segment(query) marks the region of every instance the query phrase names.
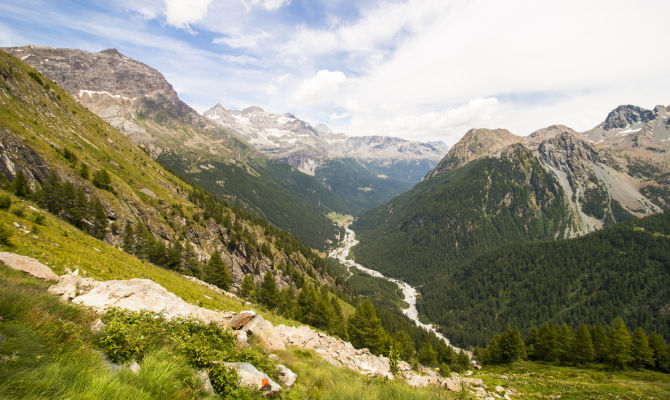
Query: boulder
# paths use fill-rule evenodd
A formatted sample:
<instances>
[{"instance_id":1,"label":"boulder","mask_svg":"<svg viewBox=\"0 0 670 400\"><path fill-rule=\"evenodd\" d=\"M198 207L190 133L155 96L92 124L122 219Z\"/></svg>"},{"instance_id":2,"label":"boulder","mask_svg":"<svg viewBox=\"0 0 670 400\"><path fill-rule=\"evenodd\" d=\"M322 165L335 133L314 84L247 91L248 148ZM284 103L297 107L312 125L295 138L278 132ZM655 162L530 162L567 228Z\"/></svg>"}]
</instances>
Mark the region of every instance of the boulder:
<instances>
[{"instance_id":1,"label":"boulder","mask_svg":"<svg viewBox=\"0 0 670 400\"><path fill-rule=\"evenodd\" d=\"M94 320L90 325L90 329L92 333L98 333L105 329L105 325L99 317L98 319Z\"/></svg>"},{"instance_id":2,"label":"boulder","mask_svg":"<svg viewBox=\"0 0 670 400\"><path fill-rule=\"evenodd\" d=\"M494 390L496 391L494 392L501 393L502 393L506 390L503 387L498 385L499 386L495 386Z\"/></svg>"},{"instance_id":3,"label":"boulder","mask_svg":"<svg viewBox=\"0 0 670 400\"><path fill-rule=\"evenodd\" d=\"M275 382L267 375L259 371L251 364L244 362L231 362L229 363L223 363L227 367L236 370L239 376L238 385L263 392L266 396L273 396L279 393L282 389L280 385Z\"/></svg>"},{"instance_id":4,"label":"boulder","mask_svg":"<svg viewBox=\"0 0 670 400\"><path fill-rule=\"evenodd\" d=\"M295 373L287 367L282 364L278 364L277 367L279 371L279 379L280 383L286 388L291 388L294 384L297 378L297 374Z\"/></svg>"},{"instance_id":5,"label":"boulder","mask_svg":"<svg viewBox=\"0 0 670 400\"><path fill-rule=\"evenodd\" d=\"M203 390L206 394L210 395L214 395L215 391L213 387L209 378L208 371L209 370L204 369L202 370L201 370L196 373L196 377L202 384Z\"/></svg>"},{"instance_id":6,"label":"boulder","mask_svg":"<svg viewBox=\"0 0 670 400\"><path fill-rule=\"evenodd\" d=\"M233 333L236 339L236 345L239 347L243 347L248 345L248 336L245 330L234 330Z\"/></svg>"},{"instance_id":7,"label":"boulder","mask_svg":"<svg viewBox=\"0 0 670 400\"><path fill-rule=\"evenodd\" d=\"M238 330L242 328L257 315L252 309L248 311L243 311L233 316L230 322L230 327L234 330Z\"/></svg>"},{"instance_id":8,"label":"boulder","mask_svg":"<svg viewBox=\"0 0 670 400\"><path fill-rule=\"evenodd\" d=\"M276 333L272 324L259 315L256 315L253 319L244 326L244 329L248 335L251 335L257 339L260 346L269 351L281 351L285 350L285 346L284 342L277 332Z\"/></svg>"},{"instance_id":9,"label":"boulder","mask_svg":"<svg viewBox=\"0 0 670 400\"><path fill-rule=\"evenodd\" d=\"M7 252L0 252L0 260L9 267L13 269L25 272L37 278L48 281L52 280L55 281L59 279L57 275L47 266L35 259L30 257L18 255L18 254Z\"/></svg>"},{"instance_id":10,"label":"boulder","mask_svg":"<svg viewBox=\"0 0 670 400\"><path fill-rule=\"evenodd\" d=\"M441 381L442 387L454 392L459 392L462 390L461 381L460 375L457 373L452 373L450 377L448 378L443 378Z\"/></svg>"},{"instance_id":11,"label":"boulder","mask_svg":"<svg viewBox=\"0 0 670 400\"><path fill-rule=\"evenodd\" d=\"M141 368L137 361L133 361L128 367L129 369L132 373L138 375L141 369Z\"/></svg>"}]
</instances>

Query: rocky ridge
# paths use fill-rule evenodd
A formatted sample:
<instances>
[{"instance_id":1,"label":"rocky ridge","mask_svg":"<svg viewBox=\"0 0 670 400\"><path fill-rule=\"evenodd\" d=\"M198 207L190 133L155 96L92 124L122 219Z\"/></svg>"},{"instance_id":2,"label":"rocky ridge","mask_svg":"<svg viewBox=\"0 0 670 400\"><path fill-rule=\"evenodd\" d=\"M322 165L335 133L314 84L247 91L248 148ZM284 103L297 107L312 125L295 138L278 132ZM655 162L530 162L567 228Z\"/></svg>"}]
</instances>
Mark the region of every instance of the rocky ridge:
<instances>
[{"instance_id":1,"label":"rocky ridge","mask_svg":"<svg viewBox=\"0 0 670 400\"><path fill-rule=\"evenodd\" d=\"M239 313L228 311L214 311L189 304L151 280L143 279L100 281L84 277L76 271L61 276L58 283L49 288L48 292L74 304L89 307L100 313L111 307L135 311L143 310L163 314L167 319L190 317L209 323L215 323L233 329L240 345L246 345L248 336L254 337L262 347L269 351L281 351L288 345L314 351L332 365L351 369L364 375L392 379L401 378L414 387L433 385L453 391L469 390L478 397L480 392L486 396L493 395L479 379L467 378L453 372L449 378L442 377L432 369L421 367L415 372L407 362L399 361L397 375L391 374L389 358L375 355L367 349L355 349L350 343L315 330L307 326L294 326L279 325L275 326L253 311L243 311ZM250 364L234 363L233 367L240 373L242 385L260 390L270 395L276 394L282 388ZM295 381L296 375L284 366L280 365L282 380L289 388ZM105 327L98 322L97 331ZM261 383L262 378L266 378L266 384Z\"/></svg>"},{"instance_id":2,"label":"rocky ridge","mask_svg":"<svg viewBox=\"0 0 670 400\"><path fill-rule=\"evenodd\" d=\"M289 113L277 114L267 112L259 107L253 106L240 111L229 109L218 103L203 114L208 118L220 126L241 136L263 154L287 163L307 174L314 175L316 169L327 159L348 157L360 160L383 160L387 161L424 159L438 161L448 149L443 142L424 143L405 140L400 138L377 136L349 137L342 133L335 133L322 123L315 127Z\"/></svg>"}]
</instances>

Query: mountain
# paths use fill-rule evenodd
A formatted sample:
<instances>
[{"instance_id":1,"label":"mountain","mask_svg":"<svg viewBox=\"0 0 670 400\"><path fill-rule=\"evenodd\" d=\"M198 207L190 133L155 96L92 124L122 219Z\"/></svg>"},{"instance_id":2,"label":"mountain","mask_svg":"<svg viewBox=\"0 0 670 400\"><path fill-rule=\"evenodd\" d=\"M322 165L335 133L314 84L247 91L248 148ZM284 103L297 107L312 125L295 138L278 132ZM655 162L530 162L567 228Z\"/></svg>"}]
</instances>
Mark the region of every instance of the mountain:
<instances>
[{"instance_id":1,"label":"mountain","mask_svg":"<svg viewBox=\"0 0 670 400\"><path fill-rule=\"evenodd\" d=\"M580 133L562 125L554 125L537 131L524 138L503 130L472 129L449 152L436 168L415 188L360 216L353 226L361 242L354 250L358 262L422 287L421 308L432 321L452 325L446 332L456 335L461 344L478 342L467 337L467 332L482 331L481 320L465 318L462 310L469 309L461 300L457 307L448 300L445 288L455 285L468 289L478 287L471 279L490 281L490 277L473 272L472 268L481 268L480 258L487 254L489 262L500 249L514 248L518 253L505 253L511 264L525 259L523 253L525 243L576 237L619 223L655 214L667 209L670 169L670 159L667 153L667 108L658 106L652 113L628 105L613 110L604 122L592 130ZM459 327L452 327L457 321L445 315L459 316ZM620 286L619 281L606 289ZM543 305L530 302L541 310ZM587 313L597 310L595 304ZM454 278L459 282L446 283Z\"/></svg>"},{"instance_id":2,"label":"mountain","mask_svg":"<svg viewBox=\"0 0 670 400\"><path fill-rule=\"evenodd\" d=\"M341 133L335 133L325 125L312 126L291 114L273 114L255 106L240 110L231 110L219 103L203 114L209 119L228 131L236 133L263 154L275 160L286 163L305 173L316 177L349 205L354 213L359 213L375 206L411 188L429 171L446 152L447 146L440 142L424 143L410 141L398 138L377 136L349 137Z\"/></svg>"},{"instance_id":3,"label":"mountain","mask_svg":"<svg viewBox=\"0 0 670 400\"><path fill-rule=\"evenodd\" d=\"M276 228L255 215L232 205L182 181L163 168L120 132L89 111L57 85L7 53L0 52L0 170L5 187L14 187L14 192L29 197L42 207L72 224L79 229L155 264L187 274L201 276L203 265L217 251L230 269L233 287L239 287L245 275L250 275L259 283L266 272L274 270L277 282L281 287L294 286L305 280L334 285L335 277L329 274L325 261L293 236Z\"/></svg>"},{"instance_id":4,"label":"mountain","mask_svg":"<svg viewBox=\"0 0 670 400\"><path fill-rule=\"evenodd\" d=\"M349 207L318 180L266 158L237 136L219 127L184 103L160 72L142 63L127 57L112 49L94 53L73 49L58 49L36 46L5 48L4 50L29 64L63 87L82 104L121 131L153 157L176 173L237 205L247 208L281 228L290 231L312 247L323 248L329 240L333 240L337 230L324 215L331 211L348 212Z\"/></svg>"}]
</instances>

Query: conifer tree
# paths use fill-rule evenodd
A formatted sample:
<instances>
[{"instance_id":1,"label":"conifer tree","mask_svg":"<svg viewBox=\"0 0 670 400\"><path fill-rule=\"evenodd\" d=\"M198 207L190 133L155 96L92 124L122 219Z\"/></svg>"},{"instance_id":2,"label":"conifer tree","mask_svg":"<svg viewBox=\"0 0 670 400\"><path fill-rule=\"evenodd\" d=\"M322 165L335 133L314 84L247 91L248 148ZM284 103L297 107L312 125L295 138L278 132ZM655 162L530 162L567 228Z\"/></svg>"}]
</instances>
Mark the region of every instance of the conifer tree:
<instances>
[{"instance_id":1,"label":"conifer tree","mask_svg":"<svg viewBox=\"0 0 670 400\"><path fill-rule=\"evenodd\" d=\"M348 335L346 327L346 322L339 302L337 297L333 296L331 300L331 304L333 312L334 319L332 324L331 332L337 336L345 340L348 340Z\"/></svg>"},{"instance_id":2,"label":"conifer tree","mask_svg":"<svg viewBox=\"0 0 670 400\"><path fill-rule=\"evenodd\" d=\"M373 305L367 298L359 303L354 313L350 318L348 322L348 331L351 342L356 348L367 347L373 354L381 354L388 351L388 347L390 338L383 328L380 320L377 316Z\"/></svg>"},{"instance_id":3,"label":"conifer tree","mask_svg":"<svg viewBox=\"0 0 670 400\"><path fill-rule=\"evenodd\" d=\"M133 254L135 253L134 248L134 230L130 221L126 221L126 224L124 230L122 241L122 249L128 253Z\"/></svg>"},{"instance_id":4,"label":"conifer tree","mask_svg":"<svg viewBox=\"0 0 670 400\"><path fill-rule=\"evenodd\" d=\"M274 310L279 304L280 300L280 295L279 290L275 282L273 271L269 270L265 275L262 283L260 289L257 294L258 300L260 303L265 305Z\"/></svg>"},{"instance_id":5,"label":"conifer tree","mask_svg":"<svg viewBox=\"0 0 670 400\"><path fill-rule=\"evenodd\" d=\"M535 346L534 352L537 360L551 361L555 361L557 345L556 340L556 334L554 328L545 323L540 327Z\"/></svg>"},{"instance_id":6,"label":"conifer tree","mask_svg":"<svg viewBox=\"0 0 670 400\"><path fill-rule=\"evenodd\" d=\"M632 365L637 369L649 367L654 367L654 351L649 345L648 339L646 334L642 328L638 327L634 332L632 338Z\"/></svg>"},{"instance_id":7,"label":"conifer tree","mask_svg":"<svg viewBox=\"0 0 670 400\"><path fill-rule=\"evenodd\" d=\"M99 199L94 197L90 203L90 207L93 218L92 234L99 239L104 237L108 222L104 207Z\"/></svg>"},{"instance_id":8,"label":"conifer tree","mask_svg":"<svg viewBox=\"0 0 670 400\"><path fill-rule=\"evenodd\" d=\"M284 317L289 318L295 318L297 303L295 290L290 286L289 286L280 291L279 311Z\"/></svg>"},{"instance_id":9,"label":"conifer tree","mask_svg":"<svg viewBox=\"0 0 670 400\"><path fill-rule=\"evenodd\" d=\"M430 367L438 365L437 357L437 353L429 342L424 342L421 346L419 350L419 362L424 365Z\"/></svg>"},{"instance_id":10,"label":"conifer tree","mask_svg":"<svg viewBox=\"0 0 670 400\"><path fill-rule=\"evenodd\" d=\"M594 348L589 328L585 325L580 325L576 332L572 353L572 359L583 367L585 363L593 360L594 356Z\"/></svg>"},{"instance_id":11,"label":"conifer tree","mask_svg":"<svg viewBox=\"0 0 670 400\"><path fill-rule=\"evenodd\" d=\"M619 316L611 324L608 334L608 358L612 366L616 369L622 368L632 360L631 349L632 344L630 334L623 321Z\"/></svg>"},{"instance_id":12,"label":"conifer tree","mask_svg":"<svg viewBox=\"0 0 670 400\"><path fill-rule=\"evenodd\" d=\"M563 362L570 362L572 359L572 351L574 346L575 338L573 330L566 324L564 322L556 331L556 339L558 346L557 351L558 359Z\"/></svg>"},{"instance_id":13,"label":"conifer tree","mask_svg":"<svg viewBox=\"0 0 670 400\"><path fill-rule=\"evenodd\" d=\"M598 325L591 328L591 334L594 350L594 359L599 362L603 362L607 361L608 357L608 341L607 334L604 327L602 325Z\"/></svg>"},{"instance_id":14,"label":"conifer tree","mask_svg":"<svg viewBox=\"0 0 670 400\"><path fill-rule=\"evenodd\" d=\"M109 174L106 169L101 169L97 171L93 174L92 184L97 187L101 189L111 191L111 178Z\"/></svg>"},{"instance_id":15,"label":"conifer tree","mask_svg":"<svg viewBox=\"0 0 670 400\"><path fill-rule=\"evenodd\" d=\"M240 288L238 292L239 297L248 300L253 300L255 293L255 286L252 279L251 280L251 275L245 275Z\"/></svg>"},{"instance_id":16,"label":"conifer tree","mask_svg":"<svg viewBox=\"0 0 670 400\"><path fill-rule=\"evenodd\" d=\"M393 334L393 338L399 346L400 358L407 361L411 360L414 356L415 349L414 348L414 344L411 338L407 332L403 330L398 330Z\"/></svg>"},{"instance_id":17,"label":"conifer tree","mask_svg":"<svg viewBox=\"0 0 670 400\"><path fill-rule=\"evenodd\" d=\"M652 349L654 353L655 368L660 371L666 372L670 372L670 350L663 337L660 334L654 333L649 336L649 344Z\"/></svg>"},{"instance_id":18,"label":"conifer tree","mask_svg":"<svg viewBox=\"0 0 670 400\"><path fill-rule=\"evenodd\" d=\"M492 356L495 363L508 363L517 361L525 357L525 346L518 328L513 328L509 325L507 325L506 329L499 337L495 345L492 349Z\"/></svg>"},{"instance_id":19,"label":"conifer tree","mask_svg":"<svg viewBox=\"0 0 670 400\"><path fill-rule=\"evenodd\" d=\"M220 252L216 251L211 256L204 269L205 279L207 282L217 286L224 290L228 290L232 281L228 268L222 260Z\"/></svg>"},{"instance_id":20,"label":"conifer tree","mask_svg":"<svg viewBox=\"0 0 670 400\"><path fill-rule=\"evenodd\" d=\"M172 244L168 250L166 263L165 267L172 270L176 270L181 267L181 263L184 250L180 240L173 240Z\"/></svg>"},{"instance_id":21,"label":"conifer tree","mask_svg":"<svg viewBox=\"0 0 670 400\"><path fill-rule=\"evenodd\" d=\"M15 195L19 197L26 197L31 193L30 186L22 170L18 170L15 176L12 184L12 188Z\"/></svg>"}]
</instances>

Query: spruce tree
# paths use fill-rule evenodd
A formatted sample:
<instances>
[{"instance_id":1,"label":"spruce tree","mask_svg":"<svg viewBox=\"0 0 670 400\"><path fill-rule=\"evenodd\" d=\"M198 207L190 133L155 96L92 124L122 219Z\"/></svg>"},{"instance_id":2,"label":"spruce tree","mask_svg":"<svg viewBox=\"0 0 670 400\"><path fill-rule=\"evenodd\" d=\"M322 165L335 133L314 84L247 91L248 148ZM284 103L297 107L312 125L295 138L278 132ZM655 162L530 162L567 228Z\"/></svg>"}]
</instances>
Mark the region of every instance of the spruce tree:
<instances>
[{"instance_id":1,"label":"spruce tree","mask_svg":"<svg viewBox=\"0 0 670 400\"><path fill-rule=\"evenodd\" d=\"M573 330L566 324L564 323L557 329L556 333L556 339L558 346L557 351L558 359L562 362L566 363L572 361L572 351L574 346L575 338Z\"/></svg>"},{"instance_id":2,"label":"spruce tree","mask_svg":"<svg viewBox=\"0 0 670 400\"><path fill-rule=\"evenodd\" d=\"M279 305L280 299L280 295L279 290L275 282L274 276L273 272L270 270L265 273L260 289L257 294L259 302L267 306L271 309L275 309Z\"/></svg>"},{"instance_id":3,"label":"spruce tree","mask_svg":"<svg viewBox=\"0 0 670 400\"><path fill-rule=\"evenodd\" d=\"M501 334L493 351L494 362L501 363L509 363L517 361L525 357L525 346L518 328L513 328L508 324L505 331Z\"/></svg>"},{"instance_id":4,"label":"spruce tree","mask_svg":"<svg viewBox=\"0 0 670 400\"><path fill-rule=\"evenodd\" d=\"M240 288L238 292L239 297L250 301L254 299L255 291L255 286L252 279L251 280L251 275L245 275Z\"/></svg>"},{"instance_id":5,"label":"spruce tree","mask_svg":"<svg viewBox=\"0 0 670 400\"><path fill-rule=\"evenodd\" d=\"M232 281L231 275L222 259L219 251L215 251L211 256L204 269L205 279L208 283L215 285L224 290L228 290Z\"/></svg>"},{"instance_id":6,"label":"spruce tree","mask_svg":"<svg viewBox=\"0 0 670 400\"><path fill-rule=\"evenodd\" d=\"M414 356L415 351L413 342L411 338L408 333L404 330L398 330L393 334L393 338L399 346L400 358L407 361L411 360Z\"/></svg>"},{"instance_id":7,"label":"spruce tree","mask_svg":"<svg viewBox=\"0 0 670 400\"><path fill-rule=\"evenodd\" d=\"M632 346L630 334L623 321L619 316L611 324L608 334L608 358L612 366L616 369L622 368L632 360L631 347Z\"/></svg>"},{"instance_id":8,"label":"spruce tree","mask_svg":"<svg viewBox=\"0 0 670 400\"><path fill-rule=\"evenodd\" d=\"M537 360L550 361L556 361L557 349L558 345L556 341L556 333L553 327L545 323L540 327L535 346L534 352Z\"/></svg>"},{"instance_id":9,"label":"spruce tree","mask_svg":"<svg viewBox=\"0 0 670 400\"><path fill-rule=\"evenodd\" d=\"M91 210L92 218L93 222L92 233L95 237L100 239L104 237L108 222L104 207L99 199L94 197L89 206Z\"/></svg>"},{"instance_id":10,"label":"spruce tree","mask_svg":"<svg viewBox=\"0 0 670 400\"><path fill-rule=\"evenodd\" d=\"M424 342L421 346L419 350L419 362L424 365L430 367L437 366L438 363L437 358L437 353L429 342Z\"/></svg>"},{"instance_id":11,"label":"spruce tree","mask_svg":"<svg viewBox=\"0 0 670 400\"><path fill-rule=\"evenodd\" d=\"M654 351L649 345L648 339L646 334L642 328L638 327L634 332L632 338L632 365L637 369L649 367L654 367Z\"/></svg>"},{"instance_id":12,"label":"spruce tree","mask_svg":"<svg viewBox=\"0 0 670 400\"><path fill-rule=\"evenodd\" d=\"M126 252L131 254L135 254L134 247L134 236L135 238L134 230L130 221L126 221L126 223L122 239L122 249Z\"/></svg>"},{"instance_id":13,"label":"spruce tree","mask_svg":"<svg viewBox=\"0 0 670 400\"><path fill-rule=\"evenodd\" d=\"M280 314L287 318L295 318L297 303L295 290L290 286L289 286L280 291L279 312Z\"/></svg>"},{"instance_id":14,"label":"spruce tree","mask_svg":"<svg viewBox=\"0 0 670 400\"><path fill-rule=\"evenodd\" d=\"M594 348L589 328L585 325L580 325L576 332L575 339L572 351L572 359L583 367L586 362L591 362L594 358Z\"/></svg>"}]
</instances>

